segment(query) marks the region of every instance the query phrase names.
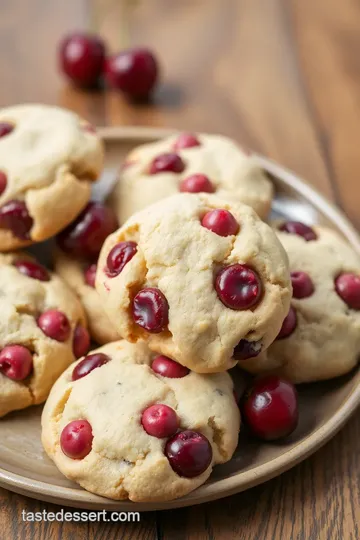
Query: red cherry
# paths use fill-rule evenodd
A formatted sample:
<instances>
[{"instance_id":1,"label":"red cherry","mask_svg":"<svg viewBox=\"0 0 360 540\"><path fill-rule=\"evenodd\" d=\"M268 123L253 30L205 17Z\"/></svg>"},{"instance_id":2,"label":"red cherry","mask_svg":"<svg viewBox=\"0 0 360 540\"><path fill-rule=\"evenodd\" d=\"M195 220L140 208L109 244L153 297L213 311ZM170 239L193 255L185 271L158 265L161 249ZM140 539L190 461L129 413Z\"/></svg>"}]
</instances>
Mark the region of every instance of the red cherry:
<instances>
[{"instance_id":1,"label":"red cherry","mask_svg":"<svg viewBox=\"0 0 360 540\"><path fill-rule=\"evenodd\" d=\"M82 325L78 324L75 329L73 339L73 352L76 358L80 358L80 357L85 355L88 351L90 346L90 336L87 330Z\"/></svg>"},{"instance_id":2,"label":"red cherry","mask_svg":"<svg viewBox=\"0 0 360 540\"><path fill-rule=\"evenodd\" d=\"M95 281L97 268L97 264L93 263L87 267L84 273L85 281L90 287L94 288L95 286Z\"/></svg>"},{"instance_id":3,"label":"red cherry","mask_svg":"<svg viewBox=\"0 0 360 540\"><path fill-rule=\"evenodd\" d=\"M63 72L71 81L80 86L87 87L94 87L98 81L103 70L105 58L105 47L104 43L99 37L83 33L74 33L65 37L62 41L59 48L59 61L60 67Z\"/></svg>"},{"instance_id":4,"label":"red cherry","mask_svg":"<svg viewBox=\"0 0 360 540\"><path fill-rule=\"evenodd\" d=\"M255 380L250 388L245 393L242 403L242 413L246 422L253 434L262 439L267 440L275 440L290 435L296 428L298 421L298 407L297 392L293 384L274 375L268 375Z\"/></svg>"},{"instance_id":5,"label":"red cherry","mask_svg":"<svg viewBox=\"0 0 360 540\"><path fill-rule=\"evenodd\" d=\"M311 296L314 291L314 286L312 281L310 277L307 273L300 271L291 272L291 278L293 290L293 297L299 299L305 298Z\"/></svg>"},{"instance_id":6,"label":"red cherry","mask_svg":"<svg viewBox=\"0 0 360 540\"><path fill-rule=\"evenodd\" d=\"M153 361L151 367L154 372L164 377L173 378L181 378L186 376L190 371L189 369L183 366L171 359L165 356L159 355Z\"/></svg>"},{"instance_id":7,"label":"red cherry","mask_svg":"<svg viewBox=\"0 0 360 540\"><path fill-rule=\"evenodd\" d=\"M149 168L149 174L152 175L164 172L180 173L184 171L185 167L185 164L179 155L174 153L163 153L154 158Z\"/></svg>"},{"instance_id":8,"label":"red cherry","mask_svg":"<svg viewBox=\"0 0 360 540\"><path fill-rule=\"evenodd\" d=\"M292 334L296 328L297 324L297 317L295 309L291 306L290 305L290 309L288 313L283 322L282 326L278 335L276 339L282 339L286 338Z\"/></svg>"},{"instance_id":9,"label":"red cherry","mask_svg":"<svg viewBox=\"0 0 360 540\"><path fill-rule=\"evenodd\" d=\"M75 420L66 425L62 431L60 437L60 444L63 453L70 458L75 459L82 459L88 455L91 451L93 438L92 428L90 424L87 420Z\"/></svg>"},{"instance_id":10,"label":"red cherry","mask_svg":"<svg viewBox=\"0 0 360 540\"><path fill-rule=\"evenodd\" d=\"M198 476L204 472L210 466L212 459L212 448L207 438L203 435L195 431L187 430L176 434L167 441L164 452L173 470L180 476L191 478Z\"/></svg>"},{"instance_id":11,"label":"red cherry","mask_svg":"<svg viewBox=\"0 0 360 540\"><path fill-rule=\"evenodd\" d=\"M132 241L125 241L117 244L112 248L107 257L105 273L110 277L114 277L121 273L126 264L133 258L137 251L137 244Z\"/></svg>"},{"instance_id":12,"label":"red cherry","mask_svg":"<svg viewBox=\"0 0 360 540\"><path fill-rule=\"evenodd\" d=\"M215 191L215 187L206 175L198 173L199 174L194 174L184 179L180 184L179 188L180 192L198 193L203 192L213 193Z\"/></svg>"},{"instance_id":13,"label":"red cherry","mask_svg":"<svg viewBox=\"0 0 360 540\"><path fill-rule=\"evenodd\" d=\"M179 135L172 148L176 151L183 149L190 148L198 146L202 145L201 144L198 138L194 134L185 132Z\"/></svg>"},{"instance_id":14,"label":"red cherry","mask_svg":"<svg viewBox=\"0 0 360 540\"><path fill-rule=\"evenodd\" d=\"M143 48L132 48L121 52L108 58L106 64L106 79L110 86L121 91L130 97L136 99L146 99L152 91L158 78L158 65L155 57L149 49Z\"/></svg>"},{"instance_id":15,"label":"red cherry","mask_svg":"<svg viewBox=\"0 0 360 540\"><path fill-rule=\"evenodd\" d=\"M6 122L0 122L0 138L1 138L9 134L13 131L14 127L14 125L10 123Z\"/></svg>"},{"instance_id":16,"label":"red cherry","mask_svg":"<svg viewBox=\"0 0 360 540\"><path fill-rule=\"evenodd\" d=\"M235 264L224 268L219 272L216 278L215 285L218 296L222 303L231 309L240 310L250 309L260 302L262 291L262 284L258 275L254 270L245 265L239 264Z\"/></svg>"},{"instance_id":17,"label":"red cherry","mask_svg":"<svg viewBox=\"0 0 360 540\"><path fill-rule=\"evenodd\" d=\"M141 422L145 431L150 435L159 438L171 437L177 430L179 426L178 418L174 410L166 405L162 404L156 404L149 407L142 414Z\"/></svg>"},{"instance_id":18,"label":"red cherry","mask_svg":"<svg viewBox=\"0 0 360 540\"><path fill-rule=\"evenodd\" d=\"M0 355L0 372L7 377L13 380L18 381L23 380L29 376L33 369L33 360L31 352L26 347L19 345L8 345L1 350Z\"/></svg>"},{"instance_id":19,"label":"red cherry","mask_svg":"<svg viewBox=\"0 0 360 540\"><path fill-rule=\"evenodd\" d=\"M30 215L24 201L16 200L10 200L1 207L0 208L0 228L11 230L14 236L21 239L26 240L30 239L30 231L33 225L33 219Z\"/></svg>"},{"instance_id":20,"label":"red cherry","mask_svg":"<svg viewBox=\"0 0 360 540\"><path fill-rule=\"evenodd\" d=\"M168 303L163 293L158 288L144 288L134 297L132 309L135 323L151 333L159 333L164 330L168 323Z\"/></svg>"},{"instance_id":21,"label":"red cherry","mask_svg":"<svg viewBox=\"0 0 360 540\"><path fill-rule=\"evenodd\" d=\"M2 195L5 190L7 186L7 175L2 171L0 171L0 196Z\"/></svg>"},{"instance_id":22,"label":"red cherry","mask_svg":"<svg viewBox=\"0 0 360 540\"><path fill-rule=\"evenodd\" d=\"M292 234L295 234L303 237L307 241L316 240L317 236L315 232L312 228L305 224L300 222L294 221L288 221L279 226L279 230Z\"/></svg>"},{"instance_id":23,"label":"red cherry","mask_svg":"<svg viewBox=\"0 0 360 540\"><path fill-rule=\"evenodd\" d=\"M239 229L239 225L235 218L229 211L222 209L216 209L210 211L205 214L201 221L201 225L206 228L218 235L224 237L237 234Z\"/></svg>"},{"instance_id":24,"label":"red cherry","mask_svg":"<svg viewBox=\"0 0 360 540\"><path fill-rule=\"evenodd\" d=\"M55 310L50 310L41 314L37 322L38 325L44 334L49 337L57 341L62 342L66 341L69 337L71 332L71 327L68 319L65 314L59 311Z\"/></svg>"},{"instance_id":25,"label":"red cherry","mask_svg":"<svg viewBox=\"0 0 360 540\"><path fill-rule=\"evenodd\" d=\"M38 263L33 261L29 260L18 259L13 263L19 272L33 279L36 279L40 281L50 281L50 276L48 271L45 267Z\"/></svg>"},{"instance_id":26,"label":"red cherry","mask_svg":"<svg viewBox=\"0 0 360 540\"><path fill-rule=\"evenodd\" d=\"M62 250L73 255L91 259L97 257L104 242L108 235L115 231L117 227L117 221L111 209L99 202L90 202L76 219L61 232L57 237L57 241Z\"/></svg>"},{"instance_id":27,"label":"red cherry","mask_svg":"<svg viewBox=\"0 0 360 540\"><path fill-rule=\"evenodd\" d=\"M360 310L360 276L352 273L344 273L335 278L335 289L337 293L344 302L351 308L356 310Z\"/></svg>"},{"instance_id":28,"label":"red cherry","mask_svg":"<svg viewBox=\"0 0 360 540\"><path fill-rule=\"evenodd\" d=\"M258 356L260 354L262 347L261 341L249 341L242 338L239 343L235 348L233 353L233 357L237 360L244 360Z\"/></svg>"},{"instance_id":29,"label":"red cherry","mask_svg":"<svg viewBox=\"0 0 360 540\"><path fill-rule=\"evenodd\" d=\"M95 369L105 364L110 361L110 357L103 353L95 353L86 356L85 358L76 365L72 373L72 380L74 381L79 379L87 375Z\"/></svg>"}]
</instances>

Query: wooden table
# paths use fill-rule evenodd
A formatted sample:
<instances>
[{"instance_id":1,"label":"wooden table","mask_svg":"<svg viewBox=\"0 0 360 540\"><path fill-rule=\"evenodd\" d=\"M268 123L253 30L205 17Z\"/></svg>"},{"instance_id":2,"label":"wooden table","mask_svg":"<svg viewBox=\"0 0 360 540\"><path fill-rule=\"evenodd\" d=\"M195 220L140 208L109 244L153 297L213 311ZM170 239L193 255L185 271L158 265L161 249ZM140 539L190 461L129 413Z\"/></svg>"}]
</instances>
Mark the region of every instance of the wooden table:
<instances>
[{"instance_id":1,"label":"wooden table","mask_svg":"<svg viewBox=\"0 0 360 540\"><path fill-rule=\"evenodd\" d=\"M285 165L304 177L341 207L355 224L360 227L360 42L360 8L354 0L139 0L128 18L133 44L147 44L156 50L163 66L163 83L151 106L132 107L117 93L86 93L72 89L57 74L55 56L56 44L65 32L91 25L100 31L115 52L124 37L119 27L125 11L119 0L0 0L0 106L23 102L42 102L70 107L98 125L150 125L223 132ZM216 539L327 539L352 540L360 537L360 417L358 413L334 439L312 457L275 480L246 492L221 501L183 510L143 514L140 524L131 524L21 523L21 511L53 510L58 508L1 490L0 533L2 538L99 538L195 540Z\"/></svg>"}]
</instances>

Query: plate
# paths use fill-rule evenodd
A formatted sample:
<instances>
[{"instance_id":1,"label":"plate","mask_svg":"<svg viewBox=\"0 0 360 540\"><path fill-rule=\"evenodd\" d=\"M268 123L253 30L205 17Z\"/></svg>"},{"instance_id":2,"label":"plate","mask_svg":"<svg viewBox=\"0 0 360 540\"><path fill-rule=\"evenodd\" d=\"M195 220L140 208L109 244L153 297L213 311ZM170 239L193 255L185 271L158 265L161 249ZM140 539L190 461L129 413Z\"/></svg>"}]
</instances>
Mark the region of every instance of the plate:
<instances>
[{"instance_id":1,"label":"plate","mask_svg":"<svg viewBox=\"0 0 360 540\"><path fill-rule=\"evenodd\" d=\"M296 431L289 439L280 443L260 443L246 437L244 430L240 433L238 449L230 462L216 467L207 483L183 498L168 502L154 503L135 503L128 501L113 501L87 492L63 476L42 450L40 439L40 426L41 406L10 414L0 421L0 485L15 492L41 500L78 508L132 511L140 511L175 508L193 505L221 498L250 488L280 474L306 458L330 439L344 424L360 402L360 370L355 370L346 376L327 382L299 386L300 423ZM273 178L276 190L273 211L275 215L306 222L324 224L338 230L360 254L360 238L345 216L303 181L288 171L261 156L256 157ZM168 130L145 128L105 128L100 131L106 145L106 164L104 174L99 184L95 189L95 197L100 198L111 188L117 169L126 153L134 146L144 142L152 141L169 134ZM46 247L36 246L36 252L45 255ZM235 368L234 373L239 374L240 370Z\"/></svg>"}]
</instances>

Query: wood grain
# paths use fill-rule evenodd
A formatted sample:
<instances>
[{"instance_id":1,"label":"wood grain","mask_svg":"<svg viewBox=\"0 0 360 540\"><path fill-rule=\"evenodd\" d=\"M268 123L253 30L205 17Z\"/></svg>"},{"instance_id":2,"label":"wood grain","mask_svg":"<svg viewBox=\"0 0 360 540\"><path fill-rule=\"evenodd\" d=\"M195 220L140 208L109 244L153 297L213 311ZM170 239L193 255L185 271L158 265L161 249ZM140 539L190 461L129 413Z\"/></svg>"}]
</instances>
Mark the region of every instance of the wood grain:
<instances>
[{"instance_id":1,"label":"wood grain","mask_svg":"<svg viewBox=\"0 0 360 540\"><path fill-rule=\"evenodd\" d=\"M133 43L146 43L157 51L163 66L162 83L151 105L136 108L114 92L88 94L68 86L56 73L55 54L57 42L65 31L93 24L100 30L114 51L122 44L121 23L124 8L115 0L79 0L75 2L0 0L0 68L2 75L0 106L25 101L40 101L68 106L98 125L151 125L223 132L291 168L339 204L359 228L360 184L357 177L360 166L360 60L360 9L357 0L218 0L165 0L139 1L130 15L130 35ZM236 539L256 540L286 538L305 540L325 539L354 540L360 537L360 417L358 413L335 438L314 456L284 475L262 486L225 500L185 510L143 515L141 525L23 524L20 520L20 510L52 507L1 490L0 529L4 538L26 537L31 538L159 538L175 540Z\"/></svg>"}]
</instances>

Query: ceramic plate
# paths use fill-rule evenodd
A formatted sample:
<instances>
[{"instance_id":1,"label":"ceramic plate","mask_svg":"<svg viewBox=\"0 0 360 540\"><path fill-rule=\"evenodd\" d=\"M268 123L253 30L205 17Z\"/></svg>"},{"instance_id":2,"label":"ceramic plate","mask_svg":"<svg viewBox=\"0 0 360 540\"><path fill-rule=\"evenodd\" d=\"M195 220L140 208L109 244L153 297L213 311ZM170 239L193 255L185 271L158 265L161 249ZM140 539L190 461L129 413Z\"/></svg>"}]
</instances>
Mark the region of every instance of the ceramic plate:
<instances>
[{"instance_id":1,"label":"ceramic plate","mask_svg":"<svg viewBox=\"0 0 360 540\"><path fill-rule=\"evenodd\" d=\"M0 421L0 486L34 498L67 506L89 509L128 510L139 511L174 508L197 504L221 498L250 488L280 474L310 455L332 437L346 421L360 402L360 370L356 370L348 375L329 382L299 386L300 423L296 431L285 443L261 443L248 439L243 431L240 435L238 448L231 462L216 467L209 480L204 485L185 497L174 501L157 503L134 503L127 501L112 501L87 492L61 475L42 449L40 438L40 426L41 406L10 414ZM273 209L274 214L309 223L325 224L341 232L360 254L360 240L354 228L342 214L303 181L281 167L259 156L260 163L273 177L276 193ZM117 169L128 151L138 144L155 140L171 132L149 128L106 128L100 131L106 145L106 168L100 184L95 189L95 197L100 198L111 188ZM36 246L36 252L45 260L47 251L46 246Z\"/></svg>"}]
</instances>

